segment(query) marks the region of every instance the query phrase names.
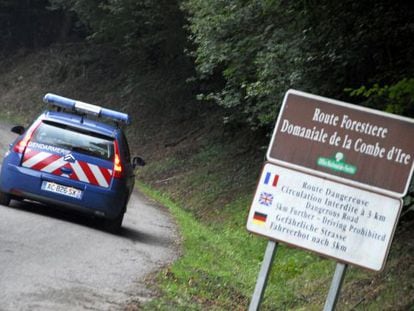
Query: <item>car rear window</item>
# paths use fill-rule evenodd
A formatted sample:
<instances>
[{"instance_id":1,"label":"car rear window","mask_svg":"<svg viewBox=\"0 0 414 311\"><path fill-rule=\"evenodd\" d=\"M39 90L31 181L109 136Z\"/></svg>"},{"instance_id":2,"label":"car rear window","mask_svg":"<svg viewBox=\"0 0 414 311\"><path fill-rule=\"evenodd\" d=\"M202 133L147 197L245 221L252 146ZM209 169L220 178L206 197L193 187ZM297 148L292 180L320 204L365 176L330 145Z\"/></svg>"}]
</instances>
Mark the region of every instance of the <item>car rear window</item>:
<instances>
[{"instance_id":1,"label":"car rear window","mask_svg":"<svg viewBox=\"0 0 414 311\"><path fill-rule=\"evenodd\" d=\"M49 145L100 158L112 161L114 153L114 142L113 138L87 131L85 131L62 124L51 122L43 121L33 134L31 141L36 143Z\"/></svg>"}]
</instances>

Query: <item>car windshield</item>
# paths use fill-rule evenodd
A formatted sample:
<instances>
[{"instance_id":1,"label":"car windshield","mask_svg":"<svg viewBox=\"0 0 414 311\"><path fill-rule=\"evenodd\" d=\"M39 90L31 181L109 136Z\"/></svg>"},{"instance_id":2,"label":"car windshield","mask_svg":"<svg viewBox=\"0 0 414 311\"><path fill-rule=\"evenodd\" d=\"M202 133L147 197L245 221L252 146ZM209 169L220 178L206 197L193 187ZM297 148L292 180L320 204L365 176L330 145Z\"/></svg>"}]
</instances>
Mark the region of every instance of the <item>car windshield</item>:
<instances>
[{"instance_id":1,"label":"car windshield","mask_svg":"<svg viewBox=\"0 0 414 311\"><path fill-rule=\"evenodd\" d=\"M42 122L34 133L31 140L33 142L41 144L49 145L85 154L108 160L112 160L114 152L114 144L112 138L92 132L85 132L78 129L55 123L47 122Z\"/></svg>"}]
</instances>

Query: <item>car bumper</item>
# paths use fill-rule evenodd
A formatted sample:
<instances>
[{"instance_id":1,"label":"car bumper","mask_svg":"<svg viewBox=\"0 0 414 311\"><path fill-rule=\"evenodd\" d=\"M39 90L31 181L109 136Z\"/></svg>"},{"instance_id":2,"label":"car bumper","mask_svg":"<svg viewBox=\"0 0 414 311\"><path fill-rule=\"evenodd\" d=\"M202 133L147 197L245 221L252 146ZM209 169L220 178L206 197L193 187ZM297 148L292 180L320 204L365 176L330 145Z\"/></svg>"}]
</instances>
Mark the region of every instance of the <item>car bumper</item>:
<instances>
[{"instance_id":1,"label":"car bumper","mask_svg":"<svg viewBox=\"0 0 414 311\"><path fill-rule=\"evenodd\" d=\"M125 207L129 194L125 184L114 178L109 188L105 188L88 184L47 173L34 170L8 163L3 163L1 172L0 185L1 191L8 193L16 197L24 199L29 199L45 203L53 204L90 213L107 218L116 218L120 213L125 211ZM81 190L82 194L80 198L74 198L63 194L51 192L42 189L42 182L52 182L63 186L72 187Z\"/></svg>"}]
</instances>

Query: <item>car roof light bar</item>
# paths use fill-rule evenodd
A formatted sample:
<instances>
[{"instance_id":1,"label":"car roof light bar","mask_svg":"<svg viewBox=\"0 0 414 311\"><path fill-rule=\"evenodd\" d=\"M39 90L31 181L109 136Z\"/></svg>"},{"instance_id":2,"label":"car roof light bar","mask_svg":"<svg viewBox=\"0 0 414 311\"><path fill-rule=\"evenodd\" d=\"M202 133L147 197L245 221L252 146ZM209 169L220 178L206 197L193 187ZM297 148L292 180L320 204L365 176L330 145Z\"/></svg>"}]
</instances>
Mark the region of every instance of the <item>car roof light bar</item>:
<instances>
[{"instance_id":1,"label":"car roof light bar","mask_svg":"<svg viewBox=\"0 0 414 311\"><path fill-rule=\"evenodd\" d=\"M46 103L52 104L54 106L69 110L75 111L75 112L88 114L100 117L104 117L112 120L118 122L118 121L122 122L126 124L130 124L130 119L128 114L120 112L94 105L75 100L54 94L49 93L44 96L43 101Z\"/></svg>"}]
</instances>

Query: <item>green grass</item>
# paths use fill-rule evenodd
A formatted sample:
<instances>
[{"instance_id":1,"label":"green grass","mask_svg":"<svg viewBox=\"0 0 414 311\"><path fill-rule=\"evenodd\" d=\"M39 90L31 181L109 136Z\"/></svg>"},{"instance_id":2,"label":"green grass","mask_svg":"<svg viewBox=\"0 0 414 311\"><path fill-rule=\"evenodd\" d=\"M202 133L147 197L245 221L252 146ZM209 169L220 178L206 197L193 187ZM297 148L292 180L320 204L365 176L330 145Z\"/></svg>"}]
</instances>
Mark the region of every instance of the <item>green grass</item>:
<instances>
[{"instance_id":1,"label":"green grass","mask_svg":"<svg viewBox=\"0 0 414 311\"><path fill-rule=\"evenodd\" d=\"M157 278L162 296L146 304L143 310L245 310L249 303L260 267L267 241L263 238L257 237L247 232L244 227L245 215L240 215L223 224L217 225L212 224L206 225L199 222L188 212L172 201L164 194L140 183L140 189L146 194L155 199L168 208L177 221L182 235L183 256L170 267L159 274ZM327 287L325 283L330 277L333 267L332 262L320 259L306 252L280 246L277 252L274 265L262 307L262 310L279 310L298 309L303 303L305 295L310 296ZM249 198L243 198L232 203L225 209L234 210L240 210L240 205L244 207L248 205ZM321 282L321 276L325 276L322 283L317 286L309 286L310 283ZM320 309L320 300L315 303L315 309Z\"/></svg>"},{"instance_id":2,"label":"green grass","mask_svg":"<svg viewBox=\"0 0 414 311\"><path fill-rule=\"evenodd\" d=\"M15 114L13 114L8 111L0 111L0 120L4 123L10 124L11 125L15 125L19 124L20 125L27 125L27 121L25 121L23 117Z\"/></svg>"},{"instance_id":3,"label":"green grass","mask_svg":"<svg viewBox=\"0 0 414 311\"><path fill-rule=\"evenodd\" d=\"M180 227L183 240L183 256L170 267L158 275L160 297L144 306L144 310L246 310L251 298L267 242L265 238L249 234L245 228L248 210L250 205L263 158L259 149L251 152L246 150L246 138L242 135L236 137L208 139L191 151L179 150L155 161L141 171L139 177L147 186L141 185L145 192L170 209ZM305 251L280 245L276 254L261 310L322 310L335 269L336 262ZM412 261L413 247L407 247L406 242L403 248L399 247L392 249L387 268L383 273L375 273L352 267L348 269L336 310L406 310L413 300L414 288L412 282L414 269L407 265L406 274L398 274L399 268L404 261ZM406 259L403 258L402 249L407 249ZM410 238L399 237L404 241Z\"/></svg>"}]
</instances>

